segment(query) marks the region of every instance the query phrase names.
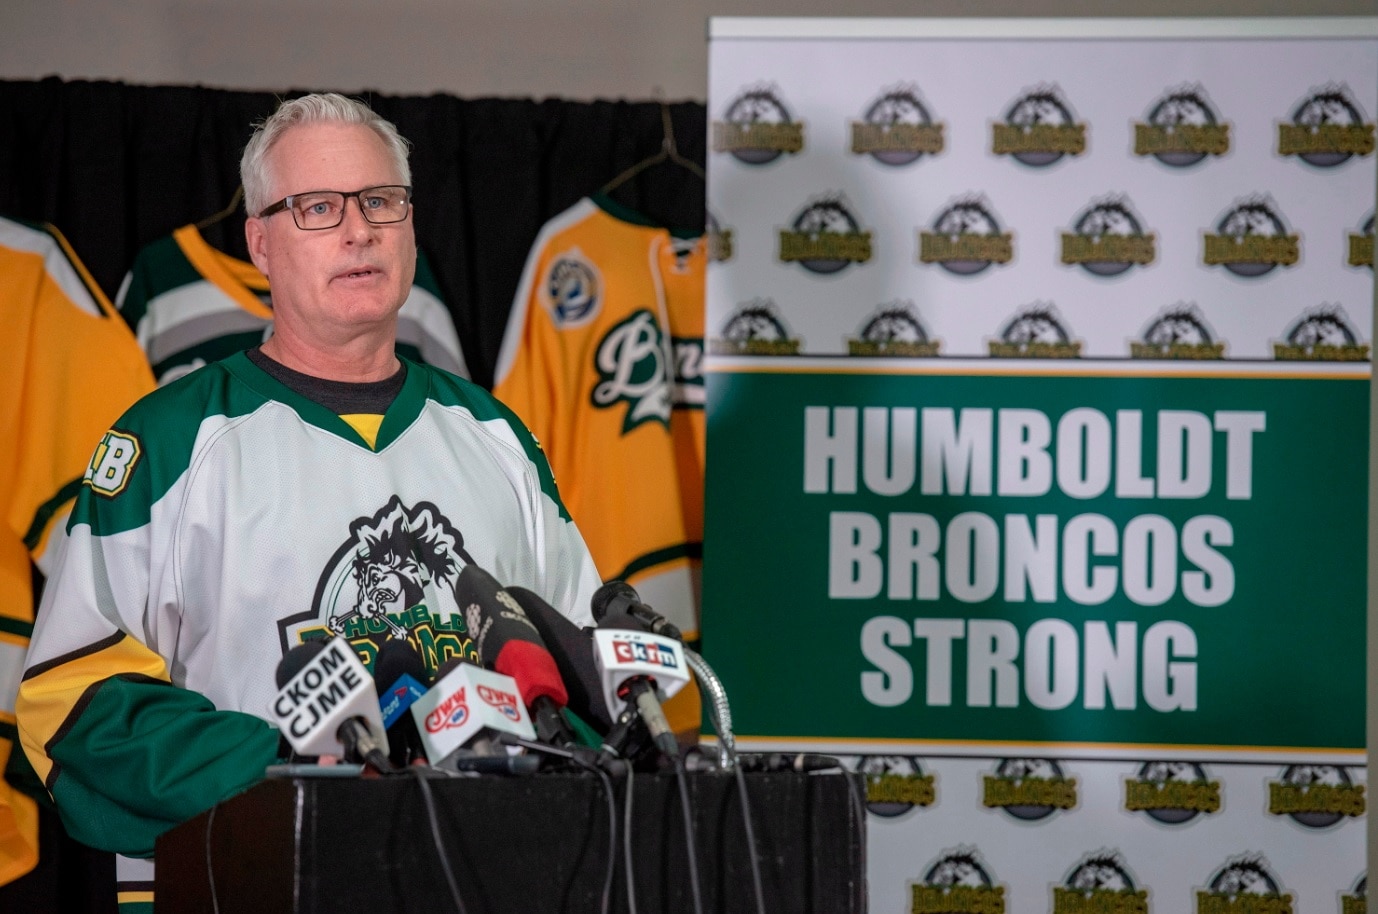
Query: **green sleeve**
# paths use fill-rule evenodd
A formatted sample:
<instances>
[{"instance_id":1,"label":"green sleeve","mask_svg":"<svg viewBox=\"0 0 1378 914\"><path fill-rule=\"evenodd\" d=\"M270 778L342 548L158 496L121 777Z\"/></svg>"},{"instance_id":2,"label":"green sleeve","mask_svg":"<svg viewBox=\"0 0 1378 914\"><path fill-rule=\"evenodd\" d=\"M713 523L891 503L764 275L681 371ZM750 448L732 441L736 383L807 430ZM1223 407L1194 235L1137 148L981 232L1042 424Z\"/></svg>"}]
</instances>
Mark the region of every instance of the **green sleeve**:
<instances>
[{"instance_id":1,"label":"green sleeve","mask_svg":"<svg viewBox=\"0 0 1378 914\"><path fill-rule=\"evenodd\" d=\"M277 759L279 732L260 718L239 712L218 710L201 694L140 675L121 674L93 684L69 718L71 725L58 732L46 748L55 765L48 784L70 835L88 845L135 857L152 856L156 836L261 780L266 767Z\"/></svg>"}]
</instances>

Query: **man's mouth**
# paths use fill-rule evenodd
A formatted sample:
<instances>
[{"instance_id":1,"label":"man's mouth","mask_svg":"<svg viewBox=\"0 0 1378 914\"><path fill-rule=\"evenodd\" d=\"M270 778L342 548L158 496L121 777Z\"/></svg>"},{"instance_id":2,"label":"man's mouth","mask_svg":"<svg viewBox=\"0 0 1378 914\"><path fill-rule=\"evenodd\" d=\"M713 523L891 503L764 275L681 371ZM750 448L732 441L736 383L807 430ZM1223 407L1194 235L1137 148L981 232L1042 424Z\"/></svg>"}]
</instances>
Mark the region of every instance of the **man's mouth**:
<instances>
[{"instance_id":1,"label":"man's mouth","mask_svg":"<svg viewBox=\"0 0 1378 914\"><path fill-rule=\"evenodd\" d=\"M377 270L367 267L363 267L356 269L348 270L338 274L339 278L352 279L360 279L370 277L379 273Z\"/></svg>"}]
</instances>

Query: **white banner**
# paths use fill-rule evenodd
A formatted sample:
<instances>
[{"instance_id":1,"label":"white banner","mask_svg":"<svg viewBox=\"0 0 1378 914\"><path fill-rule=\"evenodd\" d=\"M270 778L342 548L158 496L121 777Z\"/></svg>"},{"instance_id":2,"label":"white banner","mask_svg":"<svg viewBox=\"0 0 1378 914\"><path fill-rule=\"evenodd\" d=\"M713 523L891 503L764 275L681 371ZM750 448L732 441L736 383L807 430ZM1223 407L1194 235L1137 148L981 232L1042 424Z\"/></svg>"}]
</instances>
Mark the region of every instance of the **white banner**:
<instances>
[{"instance_id":1,"label":"white banner","mask_svg":"<svg viewBox=\"0 0 1378 914\"><path fill-rule=\"evenodd\" d=\"M870 910L898 914L1143 912L1356 914L1366 909L1365 788L1358 629L1342 671L1306 646L1310 621L1363 619L1361 586L1338 593L1326 581L1363 572L1284 569L1266 549L1278 536L1335 537L1362 555L1363 510L1340 510L1323 530L1267 532L1248 512L1287 503L1291 475L1323 477L1339 462L1358 473L1364 453L1302 455L1280 446L1306 429L1307 403L1347 386L1340 441L1368 440L1353 390L1370 376L1378 78L1378 20L711 20L709 206L716 242L707 287L709 438L703 647L730 690L743 680L740 745L835 752L870 774ZM1128 411L1213 409L1220 446L1218 499L1183 526L1179 542L1209 545L1178 591L1154 569L1178 568L1170 499L1202 497L1160 487L1195 458L1159 445L1157 492L1120 458L1099 482L1091 464L1050 464L1063 498L985 485L903 465L903 447L946 421L948 459L961 450L968 405L973 422L992 410L1043 414L1083 454ZM1010 548L995 539L1064 519L1107 528L1122 509L1147 559L1123 551L1124 592L1093 593L1110 560L1093 537L1081 573L1009 585ZM1318 660L1304 679L1345 700L1288 705L1280 666L1291 651ZM1225 686L1274 696L1238 711L1260 737L1204 738L1226 730ZM802 712L770 692L777 654L817 681L794 684ZM963 574L932 543L962 529ZM822 498L832 499L832 539L813 531ZM891 566L897 529L910 536L901 575ZM1314 604L1268 594L1309 590L1316 583ZM1147 647L1154 622L1178 639ZM1326 493L1332 504L1358 503L1362 491ZM1057 381L1021 389L1018 376ZM1015 529L1004 510L1032 517ZM1034 442L1030 460L1057 448Z\"/></svg>"}]
</instances>

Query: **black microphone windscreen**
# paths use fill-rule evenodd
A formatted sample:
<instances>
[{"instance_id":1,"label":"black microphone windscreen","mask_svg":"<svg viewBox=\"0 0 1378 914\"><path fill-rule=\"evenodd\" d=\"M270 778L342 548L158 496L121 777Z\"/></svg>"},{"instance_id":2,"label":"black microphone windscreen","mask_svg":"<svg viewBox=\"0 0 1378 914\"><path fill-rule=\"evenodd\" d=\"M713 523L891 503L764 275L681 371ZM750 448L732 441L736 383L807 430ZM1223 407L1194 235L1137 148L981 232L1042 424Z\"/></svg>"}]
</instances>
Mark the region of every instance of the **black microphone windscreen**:
<instances>
[{"instance_id":1,"label":"black microphone windscreen","mask_svg":"<svg viewBox=\"0 0 1378 914\"><path fill-rule=\"evenodd\" d=\"M275 676L277 687L281 689L314 658L325 649L325 641L319 640L312 640L299 645L291 649L285 654L277 667Z\"/></svg>"},{"instance_id":2,"label":"black microphone windscreen","mask_svg":"<svg viewBox=\"0 0 1378 914\"><path fill-rule=\"evenodd\" d=\"M618 601L639 602L639 595L630 585L623 581L617 580L604 583L595 592L591 599L591 609L595 622L600 622L611 611L615 611L611 605L615 599L622 598Z\"/></svg>"},{"instance_id":3,"label":"black microphone windscreen","mask_svg":"<svg viewBox=\"0 0 1378 914\"><path fill-rule=\"evenodd\" d=\"M594 648L591 630L581 628L538 595L528 589L516 586L507 588L507 592L518 602L537 629L555 661L568 694L568 707L603 736L612 727L613 721L602 692L601 678L594 657Z\"/></svg>"},{"instance_id":4,"label":"black microphone windscreen","mask_svg":"<svg viewBox=\"0 0 1378 914\"><path fill-rule=\"evenodd\" d=\"M449 658L441 664L437 671L434 682L438 683L462 664L467 662L472 663L477 666L482 666L473 660L461 655L456 655Z\"/></svg>"},{"instance_id":5,"label":"black microphone windscreen","mask_svg":"<svg viewBox=\"0 0 1378 914\"><path fill-rule=\"evenodd\" d=\"M619 629L646 632L650 633L650 626L642 620L624 612L606 614L599 622L597 627L601 629Z\"/></svg>"},{"instance_id":6,"label":"black microphone windscreen","mask_svg":"<svg viewBox=\"0 0 1378 914\"><path fill-rule=\"evenodd\" d=\"M423 689L431 685L425 664L420 654L406 639L393 638L384 642L380 648L374 663L374 676L377 689L380 696L404 675L412 676Z\"/></svg>"},{"instance_id":7,"label":"black microphone windscreen","mask_svg":"<svg viewBox=\"0 0 1378 914\"><path fill-rule=\"evenodd\" d=\"M455 599L465 616L465 623L484 667L504 672L496 661L510 641L526 641L543 648L538 631L528 620L522 617L520 606L510 607L503 604L510 597L500 583L488 572L474 564L469 564L462 569L455 582Z\"/></svg>"}]
</instances>

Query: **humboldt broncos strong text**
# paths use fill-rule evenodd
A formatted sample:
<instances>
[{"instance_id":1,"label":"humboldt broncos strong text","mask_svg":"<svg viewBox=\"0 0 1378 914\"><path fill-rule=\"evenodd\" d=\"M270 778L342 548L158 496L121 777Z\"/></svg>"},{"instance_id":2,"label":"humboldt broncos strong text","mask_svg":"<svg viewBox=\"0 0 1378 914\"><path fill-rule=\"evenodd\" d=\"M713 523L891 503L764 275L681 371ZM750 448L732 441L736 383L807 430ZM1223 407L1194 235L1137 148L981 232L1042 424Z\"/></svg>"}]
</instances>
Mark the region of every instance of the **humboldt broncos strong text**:
<instances>
[{"instance_id":1,"label":"humboldt broncos strong text","mask_svg":"<svg viewBox=\"0 0 1378 914\"><path fill-rule=\"evenodd\" d=\"M1254 448L1268 427L1265 412L1072 408L1059 414L1024 408L804 407L803 492L839 502L828 514L827 596L832 600L940 601L990 605L992 616L1017 616L1019 625L1005 618L980 618L980 608L960 618L934 618L932 613L874 616L861 627L861 652L872 668L860 674L861 694L874 706L895 706L913 700L915 687L911 658L924 662L923 702L930 706L1017 707L1022 701L1039 708L1133 709L1142 703L1158 712L1196 710L1196 633L1188 624L1136 609L1128 621L1097 621L1076 610L1077 624L1058 618L1028 619L1018 604L1156 607L1170 602L1208 609L1228 603L1235 591L1234 527L1222 506L1253 498ZM875 512L876 496L894 500L895 511ZM1210 506L1198 514L1182 508L1195 502Z\"/></svg>"}]
</instances>

